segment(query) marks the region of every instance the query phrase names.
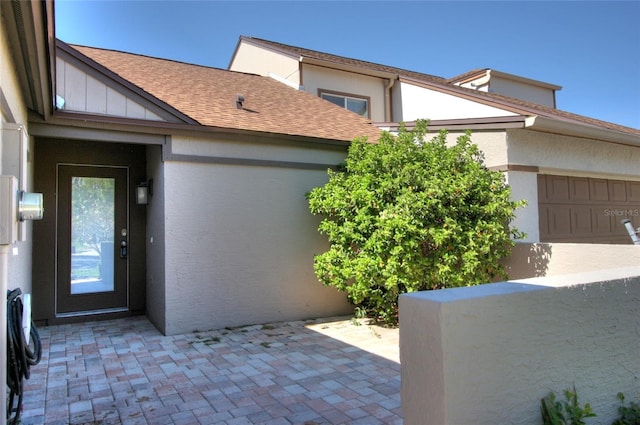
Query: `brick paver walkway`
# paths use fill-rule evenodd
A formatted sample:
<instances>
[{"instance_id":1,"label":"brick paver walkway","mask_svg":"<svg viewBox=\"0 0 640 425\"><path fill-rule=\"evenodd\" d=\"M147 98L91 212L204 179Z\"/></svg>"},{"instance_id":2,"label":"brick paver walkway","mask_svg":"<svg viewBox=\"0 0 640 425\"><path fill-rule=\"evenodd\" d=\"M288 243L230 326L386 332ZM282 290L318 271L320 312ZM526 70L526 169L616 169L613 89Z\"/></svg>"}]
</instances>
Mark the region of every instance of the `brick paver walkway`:
<instances>
[{"instance_id":1,"label":"brick paver walkway","mask_svg":"<svg viewBox=\"0 0 640 425\"><path fill-rule=\"evenodd\" d=\"M162 336L143 316L120 320L39 328L43 346L42 362L31 368L31 378L25 381L24 409L20 424L83 424L88 425L129 424L133 425L162 424L188 425L195 424L270 424L274 425L357 424L402 424L400 413L400 367L397 362L374 354L330 334L345 334L373 347L378 337L381 349L388 351L389 340L366 327L348 326L348 321L332 323L290 322L192 333L174 336Z\"/></svg>"}]
</instances>

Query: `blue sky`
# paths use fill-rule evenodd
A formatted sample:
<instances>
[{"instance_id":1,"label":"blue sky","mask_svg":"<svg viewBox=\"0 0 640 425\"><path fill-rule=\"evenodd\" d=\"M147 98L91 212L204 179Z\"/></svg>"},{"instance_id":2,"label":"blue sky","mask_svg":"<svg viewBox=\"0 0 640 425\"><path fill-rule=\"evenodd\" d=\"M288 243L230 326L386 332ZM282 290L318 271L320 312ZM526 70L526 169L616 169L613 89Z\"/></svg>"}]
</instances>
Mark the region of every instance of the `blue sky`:
<instances>
[{"instance_id":1,"label":"blue sky","mask_svg":"<svg viewBox=\"0 0 640 425\"><path fill-rule=\"evenodd\" d=\"M640 129L640 1L298 1L137 1L55 0L56 36L67 43L114 49L226 69L240 36L250 36L444 77L451 77L476 68L490 68L562 86L556 97L559 109Z\"/></svg>"}]
</instances>

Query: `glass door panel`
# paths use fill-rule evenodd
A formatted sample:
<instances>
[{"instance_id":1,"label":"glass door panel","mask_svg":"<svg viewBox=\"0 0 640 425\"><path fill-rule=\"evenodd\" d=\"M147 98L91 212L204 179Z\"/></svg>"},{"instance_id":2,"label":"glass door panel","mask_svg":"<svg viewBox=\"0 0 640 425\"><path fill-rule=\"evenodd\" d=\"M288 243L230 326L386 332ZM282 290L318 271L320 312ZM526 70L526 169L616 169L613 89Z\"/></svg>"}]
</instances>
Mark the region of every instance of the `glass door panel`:
<instances>
[{"instance_id":1,"label":"glass door panel","mask_svg":"<svg viewBox=\"0 0 640 425\"><path fill-rule=\"evenodd\" d=\"M56 315L60 317L87 314L104 311L122 311L128 309L128 256L126 251L119 248L128 244L128 168L99 166L59 164L57 176L57 209L56 254L57 258L56 287Z\"/></svg>"},{"instance_id":2,"label":"glass door panel","mask_svg":"<svg viewBox=\"0 0 640 425\"><path fill-rule=\"evenodd\" d=\"M115 178L85 177L73 176L71 183L71 279L71 294L81 294L114 291L114 240L115 218Z\"/></svg>"}]
</instances>

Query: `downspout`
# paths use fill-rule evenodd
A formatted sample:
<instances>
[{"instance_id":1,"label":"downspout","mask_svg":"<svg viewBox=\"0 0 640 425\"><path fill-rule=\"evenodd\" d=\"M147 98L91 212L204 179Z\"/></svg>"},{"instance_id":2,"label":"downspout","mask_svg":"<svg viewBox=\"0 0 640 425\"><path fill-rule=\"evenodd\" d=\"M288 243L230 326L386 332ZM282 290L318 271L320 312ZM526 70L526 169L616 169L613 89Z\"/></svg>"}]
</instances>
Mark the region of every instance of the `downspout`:
<instances>
[{"instance_id":1,"label":"downspout","mask_svg":"<svg viewBox=\"0 0 640 425\"><path fill-rule=\"evenodd\" d=\"M395 83L397 77L389 78L388 82L385 87L385 122L392 122L391 95L391 90Z\"/></svg>"}]
</instances>

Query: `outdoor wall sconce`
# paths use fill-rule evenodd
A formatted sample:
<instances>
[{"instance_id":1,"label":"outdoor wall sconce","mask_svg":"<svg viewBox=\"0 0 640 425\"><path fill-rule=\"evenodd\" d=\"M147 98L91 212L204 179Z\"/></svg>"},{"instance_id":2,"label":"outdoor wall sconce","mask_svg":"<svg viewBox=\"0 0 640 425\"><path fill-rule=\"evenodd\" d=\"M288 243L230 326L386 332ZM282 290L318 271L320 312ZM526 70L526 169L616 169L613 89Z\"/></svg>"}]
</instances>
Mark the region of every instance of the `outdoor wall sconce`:
<instances>
[{"instance_id":1,"label":"outdoor wall sconce","mask_svg":"<svg viewBox=\"0 0 640 425\"><path fill-rule=\"evenodd\" d=\"M153 195L153 178L148 181L139 183L136 188L136 203L139 205L147 205L149 201L149 197Z\"/></svg>"}]
</instances>

